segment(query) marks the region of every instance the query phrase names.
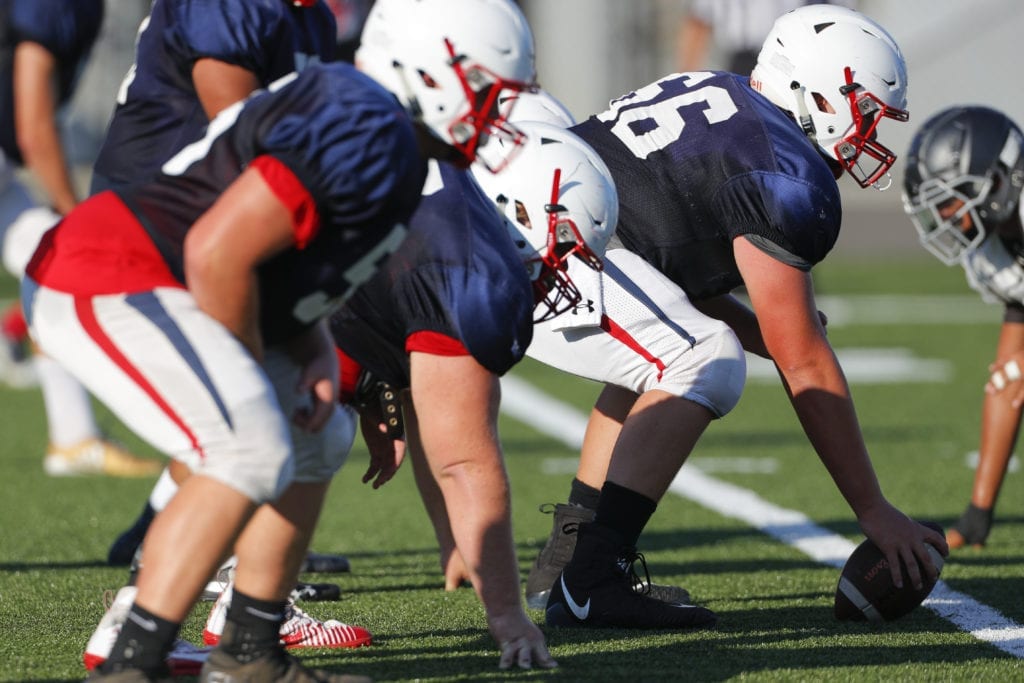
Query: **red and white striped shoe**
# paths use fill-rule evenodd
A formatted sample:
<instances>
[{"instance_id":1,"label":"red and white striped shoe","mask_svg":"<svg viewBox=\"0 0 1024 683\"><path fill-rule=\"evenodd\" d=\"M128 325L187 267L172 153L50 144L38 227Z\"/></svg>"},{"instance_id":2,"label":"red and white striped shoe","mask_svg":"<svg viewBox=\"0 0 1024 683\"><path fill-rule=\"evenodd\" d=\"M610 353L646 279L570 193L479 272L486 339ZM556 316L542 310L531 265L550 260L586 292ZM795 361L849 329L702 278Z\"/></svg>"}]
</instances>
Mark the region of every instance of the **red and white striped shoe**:
<instances>
[{"instance_id":1,"label":"red and white striped shoe","mask_svg":"<svg viewBox=\"0 0 1024 683\"><path fill-rule=\"evenodd\" d=\"M137 590L135 586L125 586L118 591L109 605L107 611L89 640L83 655L83 662L87 670L91 671L105 662L111 651L134 600ZM173 647L166 657L166 663L172 676L198 676L203 665L212 649L206 647L200 648L187 641L180 639L175 642Z\"/></svg>"},{"instance_id":2,"label":"red and white striped shoe","mask_svg":"<svg viewBox=\"0 0 1024 683\"><path fill-rule=\"evenodd\" d=\"M336 620L321 621L296 607L293 600L289 599L286 609L285 619L280 629L280 640L287 649L310 648L352 648L370 645L372 641L372 636L369 631L362 627L345 624ZM233 587L229 585L219 596L212 609L203 632L204 642L208 645L217 645L223 631Z\"/></svg>"}]
</instances>

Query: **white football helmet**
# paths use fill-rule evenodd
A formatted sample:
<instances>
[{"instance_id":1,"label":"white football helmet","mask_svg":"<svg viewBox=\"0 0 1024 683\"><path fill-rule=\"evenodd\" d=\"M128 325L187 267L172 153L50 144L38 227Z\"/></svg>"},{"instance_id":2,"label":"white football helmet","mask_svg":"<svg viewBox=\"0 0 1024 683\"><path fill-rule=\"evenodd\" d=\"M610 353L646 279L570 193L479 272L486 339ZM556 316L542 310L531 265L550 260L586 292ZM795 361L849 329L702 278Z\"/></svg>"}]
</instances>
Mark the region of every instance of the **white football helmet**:
<instances>
[{"instance_id":1,"label":"white football helmet","mask_svg":"<svg viewBox=\"0 0 1024 683\"><path fill-rule=\"evenodd\" d=\"M377 0L366 21L355 58L357 66L396 95L413 117L425 124L436 137L458 150L468 163L475 160L477 149L485 136L496 135L518 140L518 132L506 123L497 99L503 90L517 91L532 88L535 80L534 47L532 32L519 8L510 0Z\"/></svg>"},{"instance_id":2,"label":"white football helmet","mask_svg":"<svg viewBox=\"0 0 1024 683\"><path fill-rule=\"evenodd\" d=\"M912 139L907 155L903 191L904 208L916 228L922 245L948 266L958 263L963 255L976 249L992 233L1004 223L1017 218L1024 182L1024 132L1003 113L984 106L954 106L938 112L926 121Z\"/></svg>"},{"instance_id":3,"label":"white football helmet","mask_svg":"<svg viewBox=\"0 0 1024 683\"><path fill-rule=\"evenodd\" d=\"M547 320L579 303L582 297L567 271L568 259L574 255L596 271L603 268L601 259L617 224L618 202L614 181L605 164L587 143L566 129L540 122L527 121L518 124L525 136L525 141L501 172L494 174L474 168L474 177L505 218L507 228L522 256L534 285L535 298L537 302L536 322Z\"/></svg>"},{"instance_id":4,"label":"white football helmet","mask_svg":"<svg viewBox=\"0 0 1024 683\"><path fill-rule=\"evenodd\" d=\"M809 137L863 187L872 185L884 190L892 183L879 184L896 159L896 155L877 140L877 129L882 118L908 121L906 106L907 73L903 55L889 33L873 20L854 10L830 4L805 5L779 17L764 42L751 77L751 86L777 105L792 114Z\"/></svg>"},{"instance_id":5,"label":"white football helmet","mask_svg":"<svg viewBox=\"0 0 1024 683\"><path fill-rule=\"evenodd\" d=\"M501 98L503 109L507 106L511 108L507 118L509 122L514 124L526 121L534 121L546 123L559 127L566 128L571 127L577 123L574 117L567 107L546 90L539 88L531 91L515 91L508 93L503 93Z\"/></svg>"}]
</instances>

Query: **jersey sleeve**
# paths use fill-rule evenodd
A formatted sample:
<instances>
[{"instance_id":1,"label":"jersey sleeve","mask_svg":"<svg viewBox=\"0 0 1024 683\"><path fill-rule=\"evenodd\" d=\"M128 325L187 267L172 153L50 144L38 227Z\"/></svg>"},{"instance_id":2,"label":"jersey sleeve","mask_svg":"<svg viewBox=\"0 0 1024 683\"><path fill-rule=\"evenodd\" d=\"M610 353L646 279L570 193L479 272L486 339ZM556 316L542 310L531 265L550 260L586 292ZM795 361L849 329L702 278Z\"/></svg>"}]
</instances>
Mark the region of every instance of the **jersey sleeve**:
<instances>
[{"instance_id":1,"label":"jersey sleeve","mask_svg":"<svg viewBox=\"0 0 1024 683\"><path fill-rule=\"evenodd\" d=\"M824 187L790 175L771 172L754 172L731 178L716 194L714 205L722 225L731 239L741 235L757 236L751 242L758 244L768 241L784 253L774 255L778 258L787 254L796 258L782 258L794 265L805 263L807 268L822 261L835 244L842 215L839 194L834 185Z\"/></svg>"},{"instance_id":2,"label":"jersey sleeve","mask_svg":"<svg viewBox=\"0 0 1024 683\"><path fill-rule=\"evenodd\" d=\"M179 50L192 62L202 58L211 58L246 69L265 81L266 65L273 63L272 55L281 45L287 30L284 3L280 0L179 0L175 9L177 16L173 28Z\"/></svg>"},{"instance_id":3,"label":"jersey sleeve","mask_svg":"<svg viewBox=\"0 0 1024 683\"><path fill-rule=\"evenodd\" d=\"M363 85L359 79L322 83L315 89L308 88L316 68L310 67L288 85L287 95L275 99L286 104L287 111L270 112L269 123L260 126L257 153L272 155L285 164L312 194L321 218L321 230L341 230L384 216L394 219L392 223L405 222L415 208L426 172L426 161L420 156L410 120L395 99L373 83L373 89L380 91L376 97L335 97L339 88L359 88ZM395 198L412 198L410 205L399 205Z\"/></svg>"},{"instance_id":4,"label":"jersey sleeve","mask_svg":"<svg viewBox=\"0 0 1024 683\"><path fill-rule=\"evenodd\" d=\"M14 42L30 41L40 44L60 60L69 59L91 47L98 34L103 15L103 3L97 0L14 0L10 15L10 29Z\"/></svg>"},{"instance_id":5,"label":"jersey sleeve","mask_svg":"<svg viewBox=\"0 0 1024 683\"><path fill-rule=\"evenodd\" d=\"M492 271L486 274L475 269L472 265L462 266L429 264L420 267L399 282L394 296L403 302L407 318L407 341L418 333L431 332L443 334L456 340L484 367L499 376L504 374L521 359L532 338L532 291L510 272L507 277Z\"/></svg>"}]
</instances>

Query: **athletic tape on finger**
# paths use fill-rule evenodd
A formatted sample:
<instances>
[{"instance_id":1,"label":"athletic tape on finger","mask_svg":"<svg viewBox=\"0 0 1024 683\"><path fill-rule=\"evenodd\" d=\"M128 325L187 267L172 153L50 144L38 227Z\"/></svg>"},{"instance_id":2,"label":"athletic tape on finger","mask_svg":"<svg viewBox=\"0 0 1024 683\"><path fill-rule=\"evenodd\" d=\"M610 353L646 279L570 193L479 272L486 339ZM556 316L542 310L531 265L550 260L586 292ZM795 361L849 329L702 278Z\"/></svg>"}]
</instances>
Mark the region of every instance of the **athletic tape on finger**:
<instances>
[{"instance_id":1,"label":"athletic tape on finger","mask_svg":"<svg viewBox=\"0 0 1024 683\"><path fill-rule=\"evenodd\" d=\"M998 390L1002 390L1006 386L1006 382L1004 378L1003 373L999 370L997 370L991 374L990 380L991 384Z\"/></svg>"},{"instance_id":2,"label":"athletic tape on finger","mask_svg":"<svg viewBox=\"0 0 1024 683\"><path fill-rule=\"evenodd\" d=\"M1016 360L1011 360L1004 364L1003 368L1006 378L1010 381L1015 381L1021 379L1021 370Z\"/></svg>"}]
</instances>

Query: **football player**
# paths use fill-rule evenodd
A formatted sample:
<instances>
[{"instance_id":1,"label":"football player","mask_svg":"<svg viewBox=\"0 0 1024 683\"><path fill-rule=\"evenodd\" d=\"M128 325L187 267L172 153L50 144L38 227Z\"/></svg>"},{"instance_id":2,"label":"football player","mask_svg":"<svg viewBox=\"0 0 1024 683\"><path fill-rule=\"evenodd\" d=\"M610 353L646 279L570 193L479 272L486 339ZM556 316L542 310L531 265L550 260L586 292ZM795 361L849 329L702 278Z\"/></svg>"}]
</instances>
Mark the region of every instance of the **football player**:
<instances>
[{"instance_id":1,"label":"football player","mask_svg":"<svg viewBox=\"0 0 1024 683\"><path fill-rule=\"evenodd\" d=\"M226 108L210 123L206 135L173 155L154 182L95 194L44 236L27 269L21 296L34 339L85 383L131 427L165 453L185 461L193 472L150 527L136 598L109 657L90 677L95 680L144 681L164 676L167 650L210 575L233 547L238 557L232 603L220 642L204 664L201 679L340 680L340 676L306 671L278 640L287 597L294 584L328 484L346 454L354 432L351 417L337 407L337 362L325 318L400 246L426 177L426 156L473 161L482 135L516 135L502 123L496 100L502 88L530 88L534 77L532 35L519 9L508 0L379 0L362 36L382 60L364 63L367 75L346 64L316 65L278 81L267 91ZM521 639L524 623L504 620L495 636L506 642ZM370 77L400 73L393 91Z\"/></svg>"},{"instance_id":2,"label":"football player","mask_svg":"<svg viewBox=\"0 0 1024 683\"><path fill-rule=\"evenodd\" d=\"M946 531L949 547L983 547L991 530L996 502L1018 435L1024 401L1021 379L1024 356L1024 237L1021 215L1021 192L1024 187L1024 132L1003 113L983 106L954 106L938 112L922 124L912 140L907 156L903 189L904 207L913 222L922 245L945 264L962 266L969 285L987 301L1004 305L1005 311L983 404L979 456L970 502L958 521Z\"/></svg>"},{"instance_id":3,"label":"football player","mask_svg":"<svg viewBox=\"0 0 1024 683\"><path fill-rule=\"evenodd\" d=\"M527 140L505 169L493 175L482 169L478 174L486 196L468 173L441 163L431 169L421 203L410 224L410 236L382 270L331 318L331 327L342 358L343 377L357 378L360 369L371 376L346 390L361 407L364 437L371 450L371 465L363 479L378 487L391 478L402 460L402 447L391 442L407 438L415 476L442 549L442 568L447 577L466 575L478 592L496 638L499 615L491 607L519 593L519 576L509 520L508 484L497 429L499 377L520 360L531 339L534 318L547 320L574 307L580 295L566 269L569 261L579 262L584 270L601 268L600 257L616 223L617 199L610 174L595 153L572 133L549 125L524 123L519 127ZM544 667L554 666L539 633L519 641L500 640L502 668L532 660ZM500 215L489 198L499 198ZM501 580L482 580L489 574Z\"/></svg>"},{"instance_id":4,"label":"football player","mask_svg":"<svg viewBox=\"0 0 1024 683\"><path fill-rule=\"evenodd\" d=\"M59 111L70 101L103 21L104 7L102 0L10 0L0 3L0 91L5 92L0 109L0 239L5 270L19 278L41 234L75 206L79 200L68 170L58 125ZM158 461L136 457L102 437L86 389L53 360L30 352L26 325L18 305L4 313L0 338L0 376L11 384L24 386L38 381L43 397L50 441L42 465L52 477L94 473L128 477L151 476L160 470ZM39 207L28 189L14 177L18 167L26 168L37 182L49 205Z\"/></svg>"},{"instance_id":5,"label":"football player","mask_svg":"<svg viewBox=\"0 0 1024 683\"><path fill-rule=\"evenodd\" d=\"M322 0L230 0L214 3L197 0L169 1L156 0L138 28L135 59L118 91L117 103L93 171L92 192L126 187L156 176L162 164L181 147L202 137L209 120L230 105L286 75L312 64L331 61L335 54L335 31L333 14ZM118 593L87 644L83 659L89 670L105 659L132 602L141 542L156 513L164 508L189 472L183 462L172 459L157 481L136 521L113 541L108 552L108 564L132 567L129 582ZM329 627L289 602L282 637L290 646L347 647L366 643L367 630L332 621ZM302 571L346 572L350 564L344 556L308 552ZM170 654L170 667L196 666L193 646L181 640ZM203 596L213 599L224 583L211 580ZM300 590L339 589L335 586L300 584Z\"/></svg>"},{"instance_id":6,"label":"football player","mask_svg":"<svg viewBox=\"0 0 1024 683\"><path fill-rule=\"evenodd\" d=\"M637 587L633 564L639 535L705 428L735 407L745 382L745 350L773 360L807 437L867 534L886 554L898 586L901 560L916 586L924 573L936 575L924 543L946 550L943 536L911 520L883 496L859 427L849 390L815 306L810 270L834 245L842 218L837 178L848 174L859 186L885 189L895 156L880 140L888 123L906 120L906 66L897 45L883 28L861 13L835 6L812 4L780 16L767 38L751 76L712 71L674 74L612 101L610 109L573 127L607 162L620 193L620 218L598 285L585 292L587 310L539 325L527 355L553 366L606 384L590 416L570 503L592 506L585 518L564 527L557 515L544 566L535 567L526 591L546 605L546 621L550 625L640 628L688 628L714 625L716 615L705 609L659 600ZM730 295L740 285L746 288L751 308Z\"/></svg>"},{"instance_id":7,"label":"football player","mask_svg":"<svg viewBox=\"0 0 1024 683\"><path fill-rule=\"evenodd\" d=\"M216 3L194 0L172 2L157 0L139 27L135 60L118 91L118 101L93 170L92 192L132 185L155 176L164 162L179 148L201 137L209 120L229 105L284 76L311 64L331 61L335 53L334 15L322 0L228 0ZM157 482L136 522L116 539L108 552L108 564L129 566L155 513L162 509L189 472L179 461L172 461ZM325 571L343 571L349 566L345 557L312 554L304 568Z\"/></svg>"}]
</instances>

